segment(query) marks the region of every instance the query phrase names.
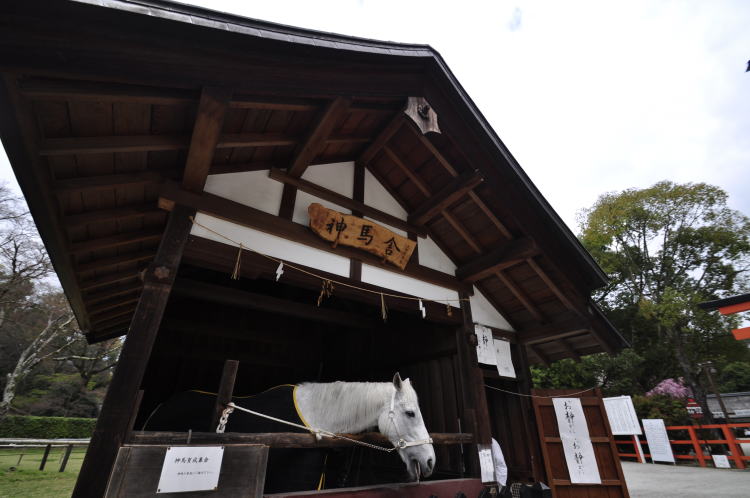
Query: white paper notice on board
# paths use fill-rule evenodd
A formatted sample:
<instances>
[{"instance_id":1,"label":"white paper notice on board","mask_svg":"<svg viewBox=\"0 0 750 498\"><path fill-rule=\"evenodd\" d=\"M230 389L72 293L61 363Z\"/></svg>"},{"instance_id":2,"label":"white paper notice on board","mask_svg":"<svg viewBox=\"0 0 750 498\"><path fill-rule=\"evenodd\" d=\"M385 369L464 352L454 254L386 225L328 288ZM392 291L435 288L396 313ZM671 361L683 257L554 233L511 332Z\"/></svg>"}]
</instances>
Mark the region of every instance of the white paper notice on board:
<instances>
[{"instance_id":1,"label":"white paper notice on board","mask_svg":"<svg viewBox=\"0 0 750 498\"><path fill-rule=\"evenodd\" d=\"M516 378L514 367L512 361L510 347L510 343L507 341L499 339L493 339L493 341L495 352L495 356L498 374L505 377Z\"/></svg>"},{"instance_id":2,"label":"white paper notice on board","mask_svg":"<svg viewBox=\"0 0 750 498\"><path fill-rule=\"evenodd\" d=\"M612 430L613 435L641 435L642 431L633 405L631 396L624 396L603 398L608 420Z\"/></svg>"},{"instance_id":3,"label":"white paper notice on board","mask_svg":"<svg viewBox=\"0 0 750 498\"><path fill-rule=\"evenodd\" d=\"M224 449L224 446L174 446L167 449L156 493L163 493L197 491L211 491L217 489Z\"/></svg>"},{"instance_id":4,"label":"white paper notice on board","mask_svg":"<svg viewBox=\"0 0 750 498\"><path fill-rule=\"evenodd\" d=\"M668 437L663 419L642 419L643 426L652 460L654 462L658 461L675 463L675 461Z\"/></svg>"},{"instance_id":5,"label":"white paper notice on board","mask_svg":"<svg viewBox=\"0 0 750 498\"><path fill-rule=\"evenodd\" d=\"M726 455L712 455L713 463L714 461L714 466L717 468L731 468L728 458Z\"/></svg>"},{"instance_id":6,"label":"white paper notice on board","mask_svg":"<svg viewBox=\"0 0 750 498\"><path fill-rule=\"evenodd\" d=\"M490 445L477 445L479 456L481 475L481 479L483 483L495 482L494 463L492 457Z\"/></svg>"},{"instance_id":7,"label":"white paper notice on board","mask_svg":"<svg viewBox=\"0 0 750 498\"><path fill-rule=\"evenodd\" d=\"M554 398L553 403L567 466L572 484L600 484L601 480L595 455L591 441L580 398Z\"/></svg>"},{"instance_id":8,"label":"white paper notice on board","mask_svg":"<svg viewBox=\"0 0 750 498\"><path fill-rule=\"evenodd\" d=\"M494 365L496 364L492 332L489 328L476 324L475 327L475 333L477 337L477 357L479 363Z\"/></svg>"}]
</instances>

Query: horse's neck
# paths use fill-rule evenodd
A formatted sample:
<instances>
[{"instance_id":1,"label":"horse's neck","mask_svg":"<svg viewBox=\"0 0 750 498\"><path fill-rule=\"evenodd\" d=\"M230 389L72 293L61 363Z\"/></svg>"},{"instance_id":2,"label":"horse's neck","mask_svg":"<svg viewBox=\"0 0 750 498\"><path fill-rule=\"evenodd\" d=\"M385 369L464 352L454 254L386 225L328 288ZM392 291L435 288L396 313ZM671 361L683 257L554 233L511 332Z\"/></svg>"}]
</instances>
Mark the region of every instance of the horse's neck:
<instances>
[{"instance_id":1,"label":"horse's neck","mask_svg":"<svg viewBox=\"0 0 750 498\"><path fill-rule=\"evenodd\" d=\"M393 383L336 382L332 383L307 383L299 385L296 390L296 398L298 407L303 417L312 427L338 433L356 433L377 426L379 415L390 401L394 391Z\"/></svg>"}]
</instances>

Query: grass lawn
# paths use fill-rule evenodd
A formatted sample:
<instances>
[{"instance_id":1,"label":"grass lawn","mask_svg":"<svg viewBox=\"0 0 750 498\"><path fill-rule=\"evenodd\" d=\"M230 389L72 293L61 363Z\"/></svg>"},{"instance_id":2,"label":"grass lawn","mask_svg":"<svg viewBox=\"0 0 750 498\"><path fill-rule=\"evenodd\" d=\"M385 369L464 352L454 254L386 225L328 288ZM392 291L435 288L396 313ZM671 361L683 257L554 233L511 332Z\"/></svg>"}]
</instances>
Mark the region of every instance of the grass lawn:
<instances>
[{"instance_id":1,"label":"grass lawn","mask_svg":"<svg viewBox=\"0 0 750 498\"><path fill-rule=\"evenodd\" d=\"M74 486L85 452L85 448L75 448L71 454L64 472L59 472L64 448L52 448L45 467L45 471L38 471L44 448L0 448L0 498L13 497L26 498L69 497Z\"/></svg>"}]
</instances>

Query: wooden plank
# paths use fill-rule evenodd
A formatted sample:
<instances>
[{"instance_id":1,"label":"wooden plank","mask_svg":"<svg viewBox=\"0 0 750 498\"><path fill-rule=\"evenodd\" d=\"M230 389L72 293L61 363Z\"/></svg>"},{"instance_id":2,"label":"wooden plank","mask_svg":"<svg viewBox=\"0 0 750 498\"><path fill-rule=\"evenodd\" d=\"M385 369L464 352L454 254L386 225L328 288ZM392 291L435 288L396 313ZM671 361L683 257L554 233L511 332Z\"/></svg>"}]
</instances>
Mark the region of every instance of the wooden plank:
<instances>
[{"instance_id":1,"label":"wooden plank","mask_svg":"<svg viewBox=\"0 0 750 498\"><path fill-rule=\"evenodd\" d=\"M192 224L189 218L195 210L177 205L173 210L153 264L146 274L143 291L131 323L129 336L123 347L111 381L85 458L73 494L73 498L81 498L103 495L120 446L126 438L133 405L140 387L162 317Z\"/></svg>"},{"instance_id":2,"label":"wooden plank","mask_svg":"<svg viewBox=\"0 0 750 498\"><path fill-rule=\"evenodd\" d=\"M236 378L239 365L239 361L227 359L224 362L222 374L217 392L215 405L209 427L213 428L218 426L222 413L227 404L231 402Z\"/></svg>"},{"instance_id":3,"label":"wooden plank","mask_svg":"<svg viewBox=\"0 0 750 498\"><path fill-rule=\"evenodd\" d=\"M97 278L80 281L80 287L82 291L89 292L95 289L134 279L138 276L137 270L126 271L108 274Z\"/></svg>"},{"instance_id":4,"label":"wooden plank","mask_svg":"<svg viewBox=\"0 0 750 498\"><path fill-rule=\"evenodd\" d=\"M370 318L354 313L332 309L327 309L323 313L319 307L308 304L300 303L263 294L255 293L207 283L194 280L180 278L175 283L174 292L179 294L197 299L241 308L257 310L297 317L311 321L335 324L357 329L368 329L378 325Z\"/></svg>"},{"instance_id":5,"label":"wooden plank","mask_svg":"<svg viewBox=\"0 0 750 498\"><path fill-rule=\"evenodd\" d=\"M94 271L104 270L124 264L136 263L146 261L152 259L156 252L153 250L145 250L147 251L142 251L120 255L112 257L93 260L87 263L77 265L78 273L82 274Z\"/></svg>"},{"instance_id":6,"label":"wooden plank","mask_svg":"<svg viewBox=\"0 0 750 498\"><path fill-rule=\"evenodd\" d=\"M364 203L365 183L365 167L361 164L355 163L354 169L353 186L353 200ZM361 281L362 264L361 261L350 259L350 278L355 281ZM364 216L361 211L352 209L352 213L356 216Z\"/></svg>"},{"instance_id":7,"label":"wooden plank","mask_svg":"<svg viewBox=\"0 0 750 498\"><path fill-rule=\"evenodd\" d=\"M269 170L272 168L282 167L282 165L275 162L263 161L252 161L247 163L239 163L217 164L212 164L209 174L212 175L234 173L242 172L257 171Z\"/></svg>"},{"instance_id":8,"label":"wooden plank","mask_svg":"<svg viewBox=\"0 0 750 498\"><path fill-rule=\"evenodd\" d=\"M581 358L580 354L574 349L566 339L562 338L556 342L561 345L567 354L571 356L576 362L580 362Z\"/></svg>"},{"instance_id":9,"label":"wooden plank","mask_svg":"<svg viewBox=\"0 0 750 498\"><path fill-rule=\"evenodd\" d=\"M471 261L459 267L456 271L456 275L461 281L472 282L483 279L495 273L496 271L504 269L524 261L534 254L538 253L538 249L532 240L527 238L522 238L509 241L501 244L495 248L477 257Z\"/></svg>"},{"instance_id":10,"label":"wooden plank","mask_svg":"<svg viewBox=\"0 0 750 498\"><path fill-rule=\"evenodd\" d=\"M106 323L120 317L132 315L136 307L137 300L132 300L130 303L121 308L117 308L111 311L96 315L90 314L90 319L93 326L97 326L103 323Z\"/></svg>"},{"instance_id":11,"label":"wooden plank","mask_svg":"<svg viewBox=\"0 0 750 498\"><path fill-rule=\"evenodd\" d=\"M750 300L746 301L748 302L743 302L718 308L719 313L723 315L728 315L750 310Z\"/></svg>"},{"instance_id":12,"label":"wooden plank","mask_svg":"<svg viewBox=\"0 0 750 498\"><path fill-rule=\"evenodd\" d=\"M113 248L126 245L158 240L162 237L163 229L151 229L149 230L143 230L132 232L121 233L116 235L76 242L71 245L71 253L76 254L104 249Z\"/></svg>"},{"instance_id":13,"label":"wooden plank","mask_svg":"<svg viewBox=\"0 0 750 498\"><path fill-rule=\"evenodd\" d=\"M138 282L132 284L126 285L102 292L91 295L87 294L84 298L87 306L121 296L139 292L142 288L142 282ZM131 272L128 272L128 280L135 277L135 273Z\"/></svg>"},{"instance_id":14,"label":"wooden plank","mask_svg":"<svg viewBox=\"0 0 750 498\"><path fill-rule=\"evenodd\" d=\"M262 147L292 146L298 143L300 138L282 133L237 133L235 134L227 134L221 135L215 147L218 148Z\"/></svg>"},{"instance_id":15,"label":"wooden plank","mask_svg":"<svg viewBox=\"0 0 750 498\"><path fill-rule=\"evenodd\" d=\"M188 151L182 184L185 189L195 192L201 192L203 188L210 169L215 149L218 143L232 91L226 88L204 87L202 91Z\"/></svg>"},{"instance_id":16,"label":"wooden plank","mask_svg":"<svg viewBox=\"0 0 750 498\"><path fill-rule=\"evenodd\" d=\"M408 218L409 222L418 225L422 225L456 202L484 180L482 177L474 172L466 172L453 180L441 189L416 209Z\"/></svg>"},{"instance_id":17,"label":"wooden plank","mask_svg":"<svg viewBox=\"0 0 750 498\"><path fill-rule=\"evenodd\" d=\"M403 174L412 181L415 185L426 197L430 197L432 195L431 190L424 180L423 180L394 153L391 148L387 146L383 146L382 149L385 154L398 168Z\"/></svg>"},{"instance_id":18,"label":"wooden plank","mask_svg":"<svg viewBox=\"0 0 750 498\"><path fill-rule=\"evenodd\" d=\"M591 325L586 320L579 317L575 317L562 320L532 329L528 329L520 332L519 343L530 345L554 341L564 338L568 338L587 333Z\"/></svg>"},{"instance_id":19,"label":"wooden plank","mask_svg":"<svg viewBox=\"0 0 750 498\"><path fill-rule=\"evenodd\" d=\"M268 454L268 448L261 445L226 445L223 451L221 467L216 489L206 492L165 493L174 496L180 496L186 498L196 498L208 495L215 498L262 498ZM156 492L160 479L161 471L168 448L166 445L158 446L135 446L130 445L122 447L117 454L111 481L106 488L105 498L117 498L159 496Z\"/></svg>"},{"instance_id":20,"label":"wooden plank","mask_svg":"<svg viewBox=\"0 0 750 498\"><path fill-rule=\"evenodd\" d=\"M344 246L331 247L331 245L311 232L307 227L242 204L208 193L194 194L180 189L172 183L166 183L161 192L161 197L167 201L190 206L201 212L244 226L252 228L328 252L359 260L364 263L380 267L385 270L405 275L449 289L472 292L471 285L459 282L455 277L420 265L412 260L403 271L391 265L381 265L381 259L368 253Z\"/></svg>"},{"instance_id":21,"label":"wooden plank","mask_svg":"<svg viewBox=\"0 0 750 498\"><path fill-rule=\"evenodd\" d=\"M269 171L269 177L286 185L291 185L297 189L315 196L329 201L346 208L362 213L361 216L365 216L402 230L415 233L422 237L426 237L426 232L424 228L410 224L401 219L358 201L303 179L293 177L289 174L277 169L273 169Z\"/></svg>"},{"instance_id":22,"label":"wooden plank","mask_svg":"<svg viewBox=\"0 0 750 498\"><path fill-rule=\"evenodd\" d=\"M275 111L301 112L314 111L321 107L321 103L318 101L291 98L281 99L266 98L252 95L234 95L230 103L230 108L241 109L268 110Z\"/></svg>"},{"instance_id":23,"label":"wooden plank","mask_svg":"<svg viewBox=\"0 0 750 498\"><path fill-rule=\"evenodd\" d=\"M119 187L161 183L163 177L159 172L153 171L136 173L103 175L73 178L62 180L53 181L53 190L58 193L91 192L107 190Z\"/></svg>"},{"instance_id":24,"label":"wooden plank","mask_svg":"<svg viewBox=\"0 0 750 498\"><path fill-rule=\"evenodd\" d=\"M750 327L744 327L742 328L732 329L732 333L736 341L737 340L743 340L750 339Z\"/></svg>"},{"instance_id":25,"label":"wooden plank","mask_svg":"<svg viewBox=\"0 0 750 498\"><path fill-rule=\"evenodd\" d=\"M301 177L305 170L311 162L321 151L325 146L325 141L332 133L335 127L348 110L352 100L342 97L338 97L329 103L304 141L299 145L289 166L288 173L291 177Z\"/></svg>"},{"instance_id":26,"label":"wooden plank","mask_svg":"<svg viewBox=\"0 0 750 498\"><path fill-rule=\"evenodd\" d=\"M153 215L161 212L154 203L147 203L138 205L126 206L110 209L103 209L68 215L64 217L63 222L67 227L77 227L95 223L106 222L120 220L125 220Z\"/></svg>"},{"instance_id":27,"label":"wooden plank","mask_svg":"<svg viewBox=\"0 0 750 498\"><path fill-rule=\"evenodd\" d=\"M138 302L138 296L132 296L134 297L123 298L119 300L115 300L96 306L92 306L88 309L91 316L98 315L96 319L92 318L92 320L96 323L112 318L126 314L125 312L108 316L101 315L107 311L127 306L127 308L131 311L135 308L132 306Z\"/></svg>"},{"instance_id":28,"label":"wooden plank","mask_svg":"<svg viewBox=\"0 0 750 498\"><path fill-rule=\"evenodd\" d=\"M40 141L39 154L43 156L80 154L95 154L121 152L140 152L185 149L188 145L188 137L179 135L130 135L124 136L75 137L61 138L50 138Z\"/></svg>"},{"instance_id":29,"label":"wooden plank","mask_svg":"<svg viewBox=\"0 0 750 498\"><path fill-rule=\"evenodd\" d=\"M219 434L212 432L193 432L191 441L196 444L261 444L276 448L313 448L336 447L350 447L356 444L342 439L323 438L319 442L313 434L303 433L228 433ZM132 435L132 444L176 444L183 443L186 439L186 433L176 432L139 431ZM465 444L474 442L474 436L470 433L430 433L434 445L444 445ZM388 439L380 433L361 433L359 434L345 434L351 439L387 447L393 447Z\"/></svg>"},{"instance_id":30,"label":"wooden plank","mask_svg":"<svg viewBox=\"0 0 750 498\"><path fill-rule=\"evenodd\" d=\"M548 367L551 363L549 359L545 354L541 352L539 348L533 345L527 344L526 346L540 361L544 366Z\"/></svg>"},{"instance_id":31,"label":"wooden plank","mask_svg":"<svg viewBox=\"0 0 750 498\"><path fill-rule=\"evenodd\" d=\"M539 265L534 258L528 258L526 262L532 268L548 287L563 304L567 308L570 310L575 310L577 309L565 293L563 293L559 287L547 274Z\"/></svg>"},{"instance_id":32,"label":"wooden plank","mask_svg":"<svg viewBox=\"0 0 750 498\"><path fill-rule=\"evenodd\" d=\"M493 273L511 292L533 316L538 322L545 322L546 320L538 308L533 303L531 300L510 277L505 275L500 269Z\"/></svg>"}]
</instances>

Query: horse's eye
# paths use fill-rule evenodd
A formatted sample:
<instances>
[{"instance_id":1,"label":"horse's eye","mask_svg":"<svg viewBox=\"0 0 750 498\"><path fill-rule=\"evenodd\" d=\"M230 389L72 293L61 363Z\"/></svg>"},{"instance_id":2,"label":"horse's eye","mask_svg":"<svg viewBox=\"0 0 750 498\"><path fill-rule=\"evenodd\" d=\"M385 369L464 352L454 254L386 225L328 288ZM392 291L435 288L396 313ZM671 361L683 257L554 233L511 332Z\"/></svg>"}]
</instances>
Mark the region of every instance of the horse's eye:
<instances>
[{"instance_id":1,"label":"horse's eye","mask_svg":"<svg viewBox=\"0 0 750 498\"><path fill-rule=\"evenodd\" d=\"M415 412L410 410L408 411L405 412L405 413L408 417L413 418L415 417Z\"/></svg>"}]
</instances>

